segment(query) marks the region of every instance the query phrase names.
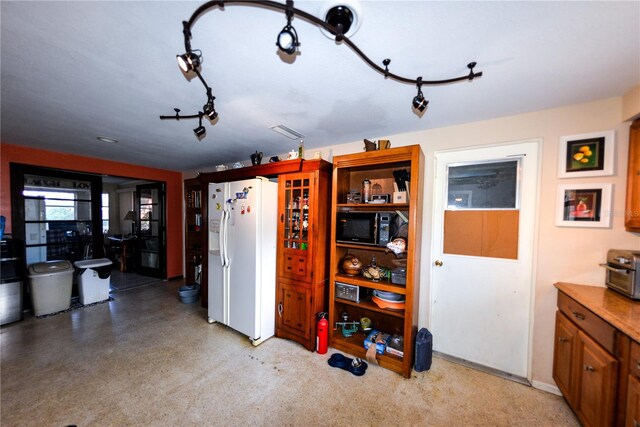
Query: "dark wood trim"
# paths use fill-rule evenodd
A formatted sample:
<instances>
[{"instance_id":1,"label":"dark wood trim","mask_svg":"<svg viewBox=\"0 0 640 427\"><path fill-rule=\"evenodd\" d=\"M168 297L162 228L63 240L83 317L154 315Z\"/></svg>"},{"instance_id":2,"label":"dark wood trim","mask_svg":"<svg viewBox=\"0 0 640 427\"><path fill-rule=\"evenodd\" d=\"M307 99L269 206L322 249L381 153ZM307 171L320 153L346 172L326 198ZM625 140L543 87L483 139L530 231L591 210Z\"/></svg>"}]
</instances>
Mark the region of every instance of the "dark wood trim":
<instances>
[{"instance_id":1,"label":"dark wood trim","mask_svg":"<svg viewBox=\"0 0 640 427\"><path fill-rule=\"evenodd\" d=\"M306 160L302 159L287 160L259 165L240 168L217 172L211 172L200 174L198 178L204 183L211 183L229 182L253 178L260 176L268 178L272 178L285 173L304 172L309 172L319 170L331 170L332 164L326 161L321 159Z\"/></svg>"},{"instance_id":2,"label":"dark wood trim","mask_svg":"<svg viewBox=\"0 0 640 427\"><path fill-rule=\"evenodd\" d=\"M21 240L25 243L25 221L24 198L22 194L24 189L24 175L27 174L47 176L58 178L82 180L91 182L91 195L92 201L91 205L92 241L92 246L94 258L104 257L104 239L102 231L101 212L101 208L102 180L101 175L71 171L59 169L16 163L10 163L12 216L12 237ZM26 261L26 245L25 250L24 258Z\"/></svg>"}]
</instances>

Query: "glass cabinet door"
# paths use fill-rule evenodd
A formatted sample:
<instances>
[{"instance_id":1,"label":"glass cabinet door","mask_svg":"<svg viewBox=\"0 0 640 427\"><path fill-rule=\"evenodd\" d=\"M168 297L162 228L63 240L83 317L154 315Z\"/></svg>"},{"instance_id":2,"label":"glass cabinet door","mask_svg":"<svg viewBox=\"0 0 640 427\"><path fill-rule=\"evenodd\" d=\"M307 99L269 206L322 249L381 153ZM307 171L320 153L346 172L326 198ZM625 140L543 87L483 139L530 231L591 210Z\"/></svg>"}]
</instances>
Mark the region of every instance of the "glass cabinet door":
<instances>
[{"instance_id":1,"label":"glass cabinet door","mask_svg":"<svg viewBox=\"0 0 640 427\"><path fill-rule=\"evenodd\" d=\"M284 248L305 251L310 249L309 233L313 218L310 215L312 205L310 184L311 180L307 174L299 174L298 175L288 176L284 183L284 223L282 240Z\"/></svg>"}]
</instances>

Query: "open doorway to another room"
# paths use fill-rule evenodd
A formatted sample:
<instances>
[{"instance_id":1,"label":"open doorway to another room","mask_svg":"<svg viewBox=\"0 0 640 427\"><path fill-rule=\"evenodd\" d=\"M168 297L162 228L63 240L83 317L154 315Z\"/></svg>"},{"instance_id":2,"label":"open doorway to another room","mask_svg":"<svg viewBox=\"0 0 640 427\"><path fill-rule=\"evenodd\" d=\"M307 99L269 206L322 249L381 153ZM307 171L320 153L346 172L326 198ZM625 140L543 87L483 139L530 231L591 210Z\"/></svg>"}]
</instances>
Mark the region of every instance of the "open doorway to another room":
<instances>
[{"instance_id":1,"label":"open doorway to another room","mask_svg":"<svg viewBox=\"0 0 640 427\"><path fill-rule=\"evenodd\" d=\"M12 221L12 237L24 243L24 266L46 261L65 260L74 263L82 260L108 258L113 262L110 284L113 291L120 291L166 279L165 199L164 194L165 183L99 175L21 164L11 163ZM74 284L72 296L78 297L78 286ZM30 299L25 286L24 300L27 304Z\"/></svg>"},{"instance_id":2,"label":"open doorway to another room","mask_svg":"<svg viewBox=\"0 0 640 427\"><path fill-rule=\"evenodd\" d=\"M103 178L103 221L109 225L108 229L104 230L106 255L114 263L111 282L112 289L118 291L125 290L155 282L159 279L166 279L166 267L165 206L164 183L109 176ZM105 215L109 216L108 222L104 220Z\"/></svg>"}]
</instances>

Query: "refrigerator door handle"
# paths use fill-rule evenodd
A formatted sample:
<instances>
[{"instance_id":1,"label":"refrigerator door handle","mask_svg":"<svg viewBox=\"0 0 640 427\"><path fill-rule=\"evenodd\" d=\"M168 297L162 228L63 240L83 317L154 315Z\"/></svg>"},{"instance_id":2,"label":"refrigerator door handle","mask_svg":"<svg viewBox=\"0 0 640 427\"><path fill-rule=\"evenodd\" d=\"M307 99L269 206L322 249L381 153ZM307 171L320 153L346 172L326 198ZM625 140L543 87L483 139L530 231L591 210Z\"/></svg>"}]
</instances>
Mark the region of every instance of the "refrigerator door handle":
<instances>
[{"instance_id":1,"label":"refrigerator door handle","mask_svg":"<svg viewBox=\"0 0 640 427\"><path fill-rule=\"evenodd\" d=\"M225 210L224 213L224 217L223 240L223 245L224 249L223 256L223 267L229 267L228 248L228 229L230 216L230 212Z\"/></svg>"},{"instance_id":2,"label":"refrigerator door handle","mask_svg":"<svg viewBox=\"0 0 640 427\"><path fill-rule=\"evenodd\" d=\"M222 213L220 223L219 236L220 258L221 265L224 267L225 265L225 246L224 231L226 227L225 226L225 221L226 211L223 210Z\"/></svg>"}]
</instances>

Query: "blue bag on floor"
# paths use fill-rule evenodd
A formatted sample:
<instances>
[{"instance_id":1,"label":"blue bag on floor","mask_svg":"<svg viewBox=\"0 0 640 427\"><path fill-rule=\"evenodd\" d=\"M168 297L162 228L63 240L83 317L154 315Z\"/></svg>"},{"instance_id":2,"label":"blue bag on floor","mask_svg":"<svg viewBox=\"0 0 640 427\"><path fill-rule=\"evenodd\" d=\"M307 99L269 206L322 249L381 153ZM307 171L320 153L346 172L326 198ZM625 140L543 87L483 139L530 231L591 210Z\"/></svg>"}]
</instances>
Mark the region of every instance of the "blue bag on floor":
<instances>
[{"instance_id":1,"label":"blue bag on floor","mask_svg":"<svg viewBox=\"0 0 640 427\"><path fill-rule=\"evenodd\" d=\"M425 328L421 328L416 336L415 353L415 359L414 370L418 372L426 371L430 369L432 361L432 357L433 335Z\"/></svg>"}]
</instances>

